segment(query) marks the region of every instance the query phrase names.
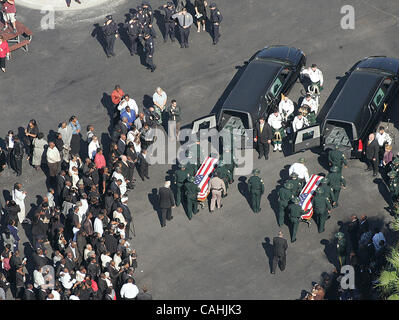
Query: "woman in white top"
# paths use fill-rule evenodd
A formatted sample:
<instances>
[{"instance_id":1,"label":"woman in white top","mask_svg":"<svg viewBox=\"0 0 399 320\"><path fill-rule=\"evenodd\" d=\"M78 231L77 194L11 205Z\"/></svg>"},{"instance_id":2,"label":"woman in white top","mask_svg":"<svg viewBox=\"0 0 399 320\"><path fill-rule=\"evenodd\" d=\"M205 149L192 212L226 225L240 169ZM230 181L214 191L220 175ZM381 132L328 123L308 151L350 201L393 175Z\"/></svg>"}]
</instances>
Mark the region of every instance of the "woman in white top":
<instances>
[{"instance_id":1,"label":"woman in white top","mask_svg":"<svg viewBox=\"0 0 399 320\"><path fill-rule=\"evenodd\" d=\"M12 191L12 198L20 208L20 210L17 215L20 223L24 220L26 215L25 210L25 205L24 200L26 196L27 192L22 190L22 186L19 182L14 185L14 189Z\"/></svg>"},{"instance_id":2,"label":"woman in white top","mask_svg":"<svg viewBox=\"0 0 399 320\"><path fill-rule=\"evenodd\" d=\"M73 155L71 160L69 162L69 172L72 176L72 169L73 167L77 167L79 169L81 167L82 163L81 159L78 156L74 155Z\"/></svg>"},{"instance_id":3,"label":"woman in white top","mask_svg":"<svg viewBox=\"0 0 399 320\"><path fill-rule=\"evenodd\" d=\"M134 147L135 150L138 155L141 151L141 142L139 138L137 137L133 143Z\"/></svg>"},{"instance_id":4,"label":"woman in white top","mask_svg":"<svg viewBox=\"0 0 399 320\"><path fill-rule=\"evenodd\" d=\"M97 149L101 147L100 146L97 136L93 136L91 141L88 146L88 155L91 160L93 160L97 152Z\"/></svg>"}]
</instances>

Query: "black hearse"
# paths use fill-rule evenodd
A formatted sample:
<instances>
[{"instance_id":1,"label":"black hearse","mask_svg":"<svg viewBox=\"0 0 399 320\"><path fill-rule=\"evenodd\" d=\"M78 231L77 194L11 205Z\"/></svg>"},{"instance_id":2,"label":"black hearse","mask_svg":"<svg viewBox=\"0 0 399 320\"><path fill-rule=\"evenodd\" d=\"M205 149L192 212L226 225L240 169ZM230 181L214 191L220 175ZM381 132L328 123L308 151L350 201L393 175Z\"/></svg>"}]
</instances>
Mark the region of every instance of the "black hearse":
<instances>
[{"instance_id":1,"label":"black hearse","mask_svg":"<svg viewBox=\"0 0 399 320\"><path fill-rule=\"evenodd\" d=\"M192 133L197 134L200 129L206 129L215 128L219 131L225 128L230 129L239 129L242 133L245 128L253 130L260 116L268 116L273 106L278 105L281 98L281 93L287 94L297 80L301 69L306 63L306 59L304 53L299 49L286 46L269 46L259 51L246 67L243 73L224 102L218 114L211 114L197 120L192 123ZM253 148L253 140L247 137L242 134L246 148Z\"/></svg>"},{"instance_id":2,"label":"black hearse","mask_svg":"<svg viewBox=\"0 0 399 320\"><path fill-rule=\"evenodd\" d=\"M293 153L307 149L320 146L325 150L331 149L337 144L340 150L345 154L347 158L359 158L362 153L364 145L368 139L368 135L375 130L395 95L398 89L399 59L384 57L386 56L374 56L366 58L358 63L352 72L347 72L348 77L346 81L326 115L320 122L320 124L302 129L297 131L293 140Z\"/></svg>"}]
</instances>

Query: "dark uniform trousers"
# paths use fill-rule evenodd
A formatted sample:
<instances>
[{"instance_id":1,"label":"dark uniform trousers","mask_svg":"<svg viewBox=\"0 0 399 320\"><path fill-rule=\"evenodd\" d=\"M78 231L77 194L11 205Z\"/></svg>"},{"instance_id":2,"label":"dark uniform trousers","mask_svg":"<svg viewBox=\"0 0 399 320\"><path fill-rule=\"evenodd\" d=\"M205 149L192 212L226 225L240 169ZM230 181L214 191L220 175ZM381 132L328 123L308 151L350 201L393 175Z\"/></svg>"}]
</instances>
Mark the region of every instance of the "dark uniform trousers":
<instances>
[{"instance_id":1,"label":"dark uniform trousers","mask_svg":"<svg viewBox=\"0 0 399 320\"><path fill-rule=\"evenodd\" d=\"M139 39L138 35L134 35L128 34L130 42L130 46L129 49L131 54L137 54L137 50L138 40L139 42L138 37Z\"/></svg>"},{"instance_id":2,"label":"dark uniform trousers","mask_svg":"<svg viewBox=\"0 0 399 320\"><path fill-rule=\"evenodd\" d=\"M269 143L265 142L267 143L261 143L259 140L258 142L258 148L259 156L261 157L263 156L268 157L269 151Z\"/></svg>"},{"instance_id":3,"label":"dark uniform trousers","mask_svg":"<svg viewBox=\"0 0 399 320\"><path fill-rule=\"evenodd\" d=\"M179 28L181 40L181 45L188 45L188 40L190 32L190 28L192 27L186 28L184 28L180 26Z\"/></svg>"},{"instance_id":4,"label":"dark uniform trousers","mask_svg":"<svg viewBox=\"0 0 399 320\"><path fill-rule=\"evenodd\" d=\"M106 53L108 56L114 54L114 46L116 38L115 35L112 35L108 36L108 34L105 38L106 42Z\"/></svg>"},{"instance_id":5,"label":"dark uniform trousers","mask_svg":"<svg viewBox=\"0 0 399 320\"><path fill-rule=\"evenodd\" d=\"M213 42L216 44L218 41L220 36L219 29L220 26L214 23L212 24L213 34Z\"/></svg>"},{"instance_id":6,"label":"dark uniform trousers","mask_svg":"<svg viewBox=\"0 0 399 320\"><path fill-rule=\"evenodd\" d=\"M172 41L172 42L175 41L175 23L173 22L166 22L165 25L165 41L168 37L169 34Z\"/></svg>"}]
</instances>

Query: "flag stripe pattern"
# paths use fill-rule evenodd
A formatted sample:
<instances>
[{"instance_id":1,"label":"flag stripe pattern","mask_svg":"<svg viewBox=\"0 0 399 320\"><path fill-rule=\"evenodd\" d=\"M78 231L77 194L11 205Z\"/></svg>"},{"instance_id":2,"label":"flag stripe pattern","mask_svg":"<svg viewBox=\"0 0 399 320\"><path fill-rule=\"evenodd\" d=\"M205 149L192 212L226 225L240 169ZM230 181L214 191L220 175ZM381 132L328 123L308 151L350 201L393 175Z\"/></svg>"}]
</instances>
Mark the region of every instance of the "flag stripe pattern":
<instances>
[{"instance_id":1,"label":"flag stripe pattern","mask_svg":"<svg viewBox=\"0 0 399 320\"><path fill-rule=\"evenodd\" d=\"M207 157L202 164L196 173L194 180L194 183L201 189L198 195L197 199L200 201L204 201L207 197L209 193L208 187L208 183L210 179L210 174L213 172L218 161L218 159L210 157Z\"/></svg>"},{"instance_id":2,"label":"flag stripe pattern","mask_svg":"<svg viewBox=\"0 0 399 320\"><path fill-rule=\"evenodd\" d=\"M312 201L313 196L314 198L315 191L318 186L323 178L322 176L312 174L309 180L303 188L299 196L300 202L299 204L304 211L305 211L309 209L311 210L307 213L301 216L302 219L307 220L311 218L313 214Z\"/></svg>"}]
</instances>

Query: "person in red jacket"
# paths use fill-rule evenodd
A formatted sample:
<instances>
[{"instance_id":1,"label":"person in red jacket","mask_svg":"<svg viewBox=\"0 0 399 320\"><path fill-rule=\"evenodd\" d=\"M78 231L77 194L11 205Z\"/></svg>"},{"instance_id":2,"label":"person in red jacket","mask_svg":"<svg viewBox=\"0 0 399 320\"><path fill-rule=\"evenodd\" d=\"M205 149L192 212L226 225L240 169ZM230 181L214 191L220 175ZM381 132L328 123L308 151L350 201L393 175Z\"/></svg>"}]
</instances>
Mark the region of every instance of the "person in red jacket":
<instances>
[{"instance_id":1,"label":"person in red jacket","mask_svg":"<svg viewBox=\"0 0 399 320\"><path fill-rule=\"evenodd\" d=\"M111 99L113 104L114 115L114 119L113 120L115 125L119 120L120 118L120 112L117 108L117 107L124 96L125 94L123 90L121 89L119 85L116 85L111 95Z\"/></svg>"},{"instance_id":2,"label":"person in red jacket","mask_svg":"<svg viewBox=\"0 0 399 320\"><path fill-rule=\"evenodd\" d=\"M6 62L6 57L9 57L10 55L9 47L7 41L5 41L3 36L1 34L0 37L0 67L3 72L6 72L5 66L6 68L5 60Z\"/></svg>"}]
</instances>

